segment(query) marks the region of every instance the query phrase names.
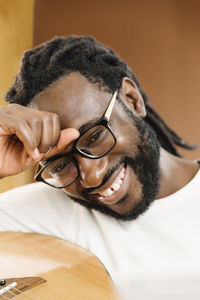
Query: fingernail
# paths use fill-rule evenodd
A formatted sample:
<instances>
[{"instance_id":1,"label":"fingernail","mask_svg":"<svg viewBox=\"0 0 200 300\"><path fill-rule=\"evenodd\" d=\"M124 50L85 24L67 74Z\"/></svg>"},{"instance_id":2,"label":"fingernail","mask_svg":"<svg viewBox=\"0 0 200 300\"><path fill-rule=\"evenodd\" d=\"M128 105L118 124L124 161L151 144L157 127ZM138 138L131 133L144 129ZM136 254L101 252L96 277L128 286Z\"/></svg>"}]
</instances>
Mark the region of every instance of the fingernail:
<instances>
[{"instance_id":1,"label":"fingernail","mask_svg":"<svg viewBox=\"0 0 200 300\"><path fill-rule=\"evenodd\" d=\"M53 147L52 146L47 150L49 151L45 152L45 156L46 155L51 151Z\"/></svg>"},{"instance_id":2,"label":"fingernail","mask_svg":"<svg viewBox=\"0 0 200 300\"><path fill-rule=\"evenodd\" d=\"M32 155L34 159L34 160L39 161L41 160L42 155L39 151L38 148L35 148L33 152L33 155Z\"/></svg>"}]
</instances>

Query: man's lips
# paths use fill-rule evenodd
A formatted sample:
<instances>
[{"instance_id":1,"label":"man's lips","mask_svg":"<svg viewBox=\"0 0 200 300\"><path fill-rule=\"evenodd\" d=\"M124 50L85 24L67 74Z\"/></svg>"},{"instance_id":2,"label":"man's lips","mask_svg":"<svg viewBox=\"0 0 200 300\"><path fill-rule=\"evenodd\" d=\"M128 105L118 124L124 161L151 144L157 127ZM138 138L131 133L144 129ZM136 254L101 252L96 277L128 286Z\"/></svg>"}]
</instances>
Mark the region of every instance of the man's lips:
<instances>
[{"instance_id":1,"label":"man's lips","mask_svg":"<svg viewBox=\"0 0 200 300\"><path fill-rule=\"evenodd\" d=\"M125 166L123 166L120 171L119 173L112 183L105 189L106 188L102 186L100 189L96 189L96 190L92 192L93 199L95 196L95 199L108 205L112 205L117 203L117 202L121 200L125 193L124 192L124 182L128 181L126 179L125 181L127 173Z\"/></svg>"}]
</instances>

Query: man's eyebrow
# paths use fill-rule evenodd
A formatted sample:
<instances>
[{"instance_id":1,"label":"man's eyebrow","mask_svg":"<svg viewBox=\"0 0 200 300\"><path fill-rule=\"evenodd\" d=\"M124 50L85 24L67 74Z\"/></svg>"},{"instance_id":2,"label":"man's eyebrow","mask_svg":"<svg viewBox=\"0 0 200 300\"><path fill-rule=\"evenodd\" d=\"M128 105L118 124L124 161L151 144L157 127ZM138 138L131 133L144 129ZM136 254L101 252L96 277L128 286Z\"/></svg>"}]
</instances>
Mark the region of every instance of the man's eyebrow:
<instances>
[{"instance_id":1,"label":"man's eyebrow","mask_svg":"<svg viewBox=\"0 0 200 300\"><path fill-rule=\"evenodd\" d=\"M84 124L79 128L78 129L81 135L84 131L85 131L91 126L96 123L99 119L97 118L95 119L93 119L88 122Z\"/></svg>"}]
</instances>

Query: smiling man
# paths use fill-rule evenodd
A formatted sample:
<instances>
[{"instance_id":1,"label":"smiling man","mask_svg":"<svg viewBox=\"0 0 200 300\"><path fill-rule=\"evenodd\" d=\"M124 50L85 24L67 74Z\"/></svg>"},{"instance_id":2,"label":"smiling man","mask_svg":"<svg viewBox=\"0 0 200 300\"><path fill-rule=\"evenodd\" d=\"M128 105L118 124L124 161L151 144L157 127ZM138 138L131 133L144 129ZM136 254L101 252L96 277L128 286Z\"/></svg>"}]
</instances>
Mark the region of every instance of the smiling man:
<instances>
[{"instance_id":1,"label":"smiling man","mask_svg":"<svg viewBox=\"0 0 200 300\"><path fill-rule=\"evenodd\" d=\"M58 37L24 54L20 71L6 96L6 100L13 104L0 108L0 178L24 171L39 162L35 179L43 183L35 183L1 195L0 230L31 231L54 235L73 241L93 252L102 260L121 292L129 299L147 299L150 295L156 299L170 292L171 297L191 297L193 291L191 283L194 279L200 282L200 271L196 273L196 267L192 272L193 246L200 248L200 240L196 241L197 233L195 228L199 218L196 213L199 202L199 165L197 161L191 161L180 158L175 145L188 149L193 148L171 130L148 103L147 98L133 72L111 49L100 44L90 37L77 37L73 36L68 38ZM183 265L191 271L186 288L181 287L188 274L183 275ZM165 291L157 286L156 281L167 287ZM166 269L166 254L172 253ZM188 223L183 237L182 232L186 219ZM198 257L193 263L200 266ZM182 254L182 250L187 249L187 255ZM190 240L190 232L195 238Z\"/></svg>"},{"instance_id":2,"label":"smiling man","mask_svg":"<svg viewBox=\"0 0 200 300\"><path fill-rule=\"evenodd\" d=\"M41 111L53 112L60 116L61 128L73 127L79 130L80 136L70 151L63 150L56 159L52 158L42 163L43 169L36 178L42 180L46 170L56 180L55 187L62 188L71 198L88 207L97 209L109 215L122 219L132 219L136 217L146 209L151 201L157 196L159 187L159 144L153 131L140 119L145 116L145 108L142 98L133 81L125 76L122 80L121 90L112 94L92 84L78 72L73 72L63 78L41 96L35 97L28 106ZM110 111L109 119L105 117L105 113ZM46 184L50 182L45 179Z\"/></svg>"}]
</instances>

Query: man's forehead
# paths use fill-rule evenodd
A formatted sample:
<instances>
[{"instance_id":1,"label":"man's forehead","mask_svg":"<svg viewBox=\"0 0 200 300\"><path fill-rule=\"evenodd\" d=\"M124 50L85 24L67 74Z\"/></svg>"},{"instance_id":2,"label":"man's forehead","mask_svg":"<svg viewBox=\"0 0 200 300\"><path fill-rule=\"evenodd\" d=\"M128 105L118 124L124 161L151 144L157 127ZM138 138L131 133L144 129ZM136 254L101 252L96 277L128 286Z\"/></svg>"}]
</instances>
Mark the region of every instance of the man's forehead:
<instances>
[{"instance_id":1,"label":"man's forehead","mask_svg":"<svg viewBox=\"0 0 200 300\"><path fill-rule=\"evenodd\" d=\"M56 113L59 115L61 122L61 128L74 127L78 129L83 126L87 127L89 122L94 122L103 115L107 105L110 98L110 94L103 91L99 89L97 85L91 83L83 76L79 72L74 72L67 76L65 76L56 82L54 84L32 100L30 106L33 108L45 111Z\"/></svg>"}]
</instances>

